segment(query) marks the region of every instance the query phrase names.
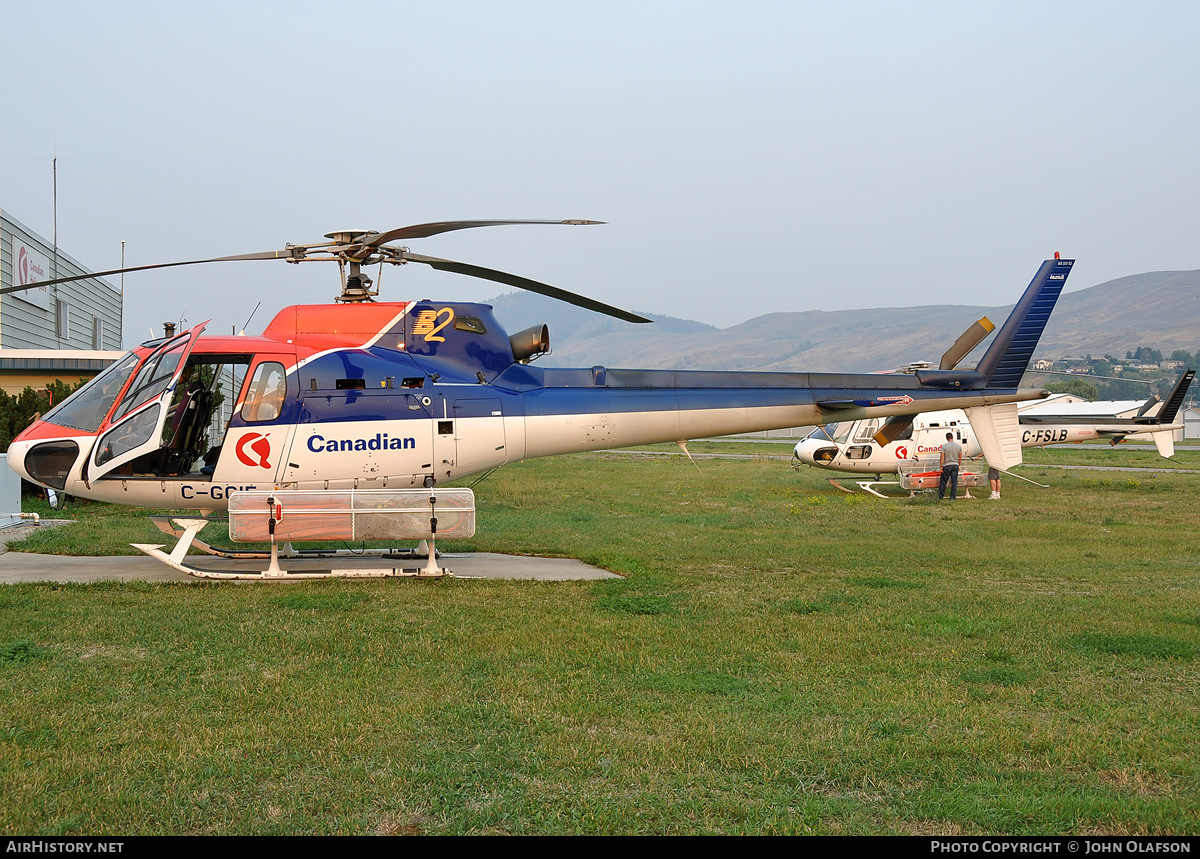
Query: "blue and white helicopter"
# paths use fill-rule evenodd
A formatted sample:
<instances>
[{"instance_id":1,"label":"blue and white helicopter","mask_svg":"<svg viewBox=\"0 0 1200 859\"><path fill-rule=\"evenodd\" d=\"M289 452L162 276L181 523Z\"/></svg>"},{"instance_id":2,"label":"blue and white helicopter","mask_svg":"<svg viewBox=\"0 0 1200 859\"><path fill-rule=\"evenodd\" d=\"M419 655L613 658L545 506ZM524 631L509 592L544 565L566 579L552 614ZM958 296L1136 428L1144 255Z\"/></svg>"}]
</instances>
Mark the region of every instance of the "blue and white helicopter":
<instances>
[{"instance_id":1,"label":"blue and white helicopter","mask_svg":"<svg viewBox=\"0 0 1200 859\"><path fill-rule=\"evenodd\" d=\"M380 514L403 506L397 491L452 498L442 484L528 458L804 425L908 415L933 409L969 409L985 451L1004 458L1004 433L986 433L991 414L1047 395L1041 389L1019 389L1020 379L1074 263L1066 258L1045 260L975 370L920 371L914 375L691 371L540 367L530 362L549 350L549 332L544 324L509 336L486 304L445 301L376 302L368 265L415 263L530 290L638 324L649 319L591 299L505 272L414 253L398 242L462 229L510 224L595 224L575 221L457 221L416 225L383 232L351 230L326 234L327 241L258 253L124 269L128 272L171 266L252 260L337 261L344 288L333 304L286 306L259 336L209 336L201 324L179 335L142 343L19 435L8 451L8 463L22 477L59 493L115 503L195 512L200 517L228 509L233 539L271 539L273 559L276 540L326 539L348 533L295 514L319 508L335 518L368 509ZM357 538L447 536L447 515L440 529L428 501L393 530L349 527ZM181 569L187 548L207 518L195 518L173 531L182 539L172 552L156 554ZM233 531L249 515L257 524L239 537ZM468 523L460 533L473 532L473 497Z\"/></svg>"}]
</instances>

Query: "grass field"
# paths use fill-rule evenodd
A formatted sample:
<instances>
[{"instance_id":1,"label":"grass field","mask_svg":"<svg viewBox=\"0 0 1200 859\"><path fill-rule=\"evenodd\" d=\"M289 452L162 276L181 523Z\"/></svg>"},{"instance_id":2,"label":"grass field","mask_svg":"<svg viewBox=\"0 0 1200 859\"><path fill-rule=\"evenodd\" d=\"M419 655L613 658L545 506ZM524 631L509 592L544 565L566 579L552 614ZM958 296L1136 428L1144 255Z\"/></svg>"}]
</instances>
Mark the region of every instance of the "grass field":
<instances>
[{"instance_id":1,"label":"grass field","mask_svg":"<svg viewBox=\"0 0 1200 859\"><path fill-rule=\"evenodd\" d=\"M592 454L536 461L505 468L476 486L480 523L477 537L445 548L574 556L625 575L604 582L340 581L278 585L181 584L25 585L0 588L0 830L6 833L1111 833L1195 833L1200 826L1200 584L1200 474L1084 472L1026 465L1020 472L1050 489L1006 479L1003 501L883 500L839 493L814 472L771 462L647 458ZM67 510L82 522L44 534L58 551L111 551L155 534L128 512L88 504ZM1071 463L1110 454L1071 450Z\"/></svg>"}]
</instances>

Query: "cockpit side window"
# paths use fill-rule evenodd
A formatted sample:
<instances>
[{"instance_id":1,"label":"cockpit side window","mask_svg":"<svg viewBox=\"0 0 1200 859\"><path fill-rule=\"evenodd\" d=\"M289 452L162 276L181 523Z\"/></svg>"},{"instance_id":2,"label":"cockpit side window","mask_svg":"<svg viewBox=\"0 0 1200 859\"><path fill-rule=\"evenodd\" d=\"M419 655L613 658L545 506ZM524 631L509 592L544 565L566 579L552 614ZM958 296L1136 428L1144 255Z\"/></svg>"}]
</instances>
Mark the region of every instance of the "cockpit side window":
<instances>
[{"instance_id":1,"label":"cockpit side window","mask_svg":"<svg viewBox=\"0 0 1200 859\"><path fill-rule=\"evenodd\" d=\"M831 423L825 425L819 426L810 433L807 438L823 441L835 441L835 435L839 427L839 423Z\"/></svg>"},{"instance_id":2,"label":"cockpit side window","mask_svg":"<svg viewBox=\"0 0 1200 859\"><path fill-rule=\"evenodd\" d=\"M861 422L853 440L857 442L868 442L872 440L874 435L879 430L879 419L872 419Z\"/></svg>"},{"instance_id":3,"label":"cockpit side window","mask_svg":"<svg viewBox=\"0 0 1200 859\"><path fill-rule=\"evenodd\" d=\"M848 440L850 431L855 423L849 421L831 423L818 427L807 436L807 438L829 441L839 444L843 444Z\"/></svg>"},{"instance_id":4,"label":"cockpit side window","mask_svg":"<svg viewBox=\"0 0 1200 859\"><path fill-rule=\"evenodd\" d=\"M263 362L256 370L248 389L241 412L242 419L251 423L273 420L281 414L287 394L287 380L284 366L276 362Z\"/></svg>"},{"instance_id":5,"label":"cockpit side window","mask_svg":"<svg viewBox=\"0 0 1200 859\"><path fill-rule=\"evenodd\" d=\"M143 365L113 414L114 423L125 415L147 402L161 395L170 383L189 345L189 338L181 337L175 345L165 351L150 356Z\"/></svg>"}]
</instances>

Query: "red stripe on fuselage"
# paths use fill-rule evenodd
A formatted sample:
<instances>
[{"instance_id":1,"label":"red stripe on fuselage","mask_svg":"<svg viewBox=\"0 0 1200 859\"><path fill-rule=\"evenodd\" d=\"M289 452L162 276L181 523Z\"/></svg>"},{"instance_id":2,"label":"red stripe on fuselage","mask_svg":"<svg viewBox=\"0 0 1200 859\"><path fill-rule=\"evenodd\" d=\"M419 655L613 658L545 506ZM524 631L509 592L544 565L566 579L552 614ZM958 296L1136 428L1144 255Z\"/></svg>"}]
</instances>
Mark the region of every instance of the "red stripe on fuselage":
<instances>
[{"instance_id":1,"label":"red stripe on fuselage","mask_svg":"<svg viewBox=\"0 0 1200 859\"><path fill-rule=\"evenodd\" d=\"M83 430L59 426L42 420L38 420L21 432L14 440L27 442L46 439L85 438L94 438L98 433L89 433Z\"/></svg>"}]
</instances>

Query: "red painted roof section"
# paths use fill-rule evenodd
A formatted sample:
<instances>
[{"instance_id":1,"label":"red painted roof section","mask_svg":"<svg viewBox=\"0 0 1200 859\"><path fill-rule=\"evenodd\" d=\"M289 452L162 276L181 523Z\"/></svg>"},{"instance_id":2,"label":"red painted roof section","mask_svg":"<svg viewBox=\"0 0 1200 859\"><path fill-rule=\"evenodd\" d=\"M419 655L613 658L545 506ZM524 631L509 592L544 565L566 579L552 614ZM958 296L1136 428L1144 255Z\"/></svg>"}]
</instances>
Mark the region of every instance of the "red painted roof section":
<instances>
[{"instance_id":1,"label":"red painted roof section","mask_svg":"<svg viewBox=\"0 0 1200 859\"><path fill-rule=\"evenodd\" d=\"M283 308L263 331L263 337L283 343L301 344L311 347L325 348L361 346L374 338L390 324L409 304L405 302L389 303L357 303L334 305L300 305Z\"/></svg>"},{"instance_id":2,"label":"red painted roof section","mask_svg":"<svg viewBox=\"0 0 1200 859\"><path fill-rule=\"evenodd\" d=\"M264 352L289 353L295 352L295 347L284 342L262 336L234 335L202 335L197 341L193 353L202 353L252 354Z\"/></svg>"}]
</instances>

